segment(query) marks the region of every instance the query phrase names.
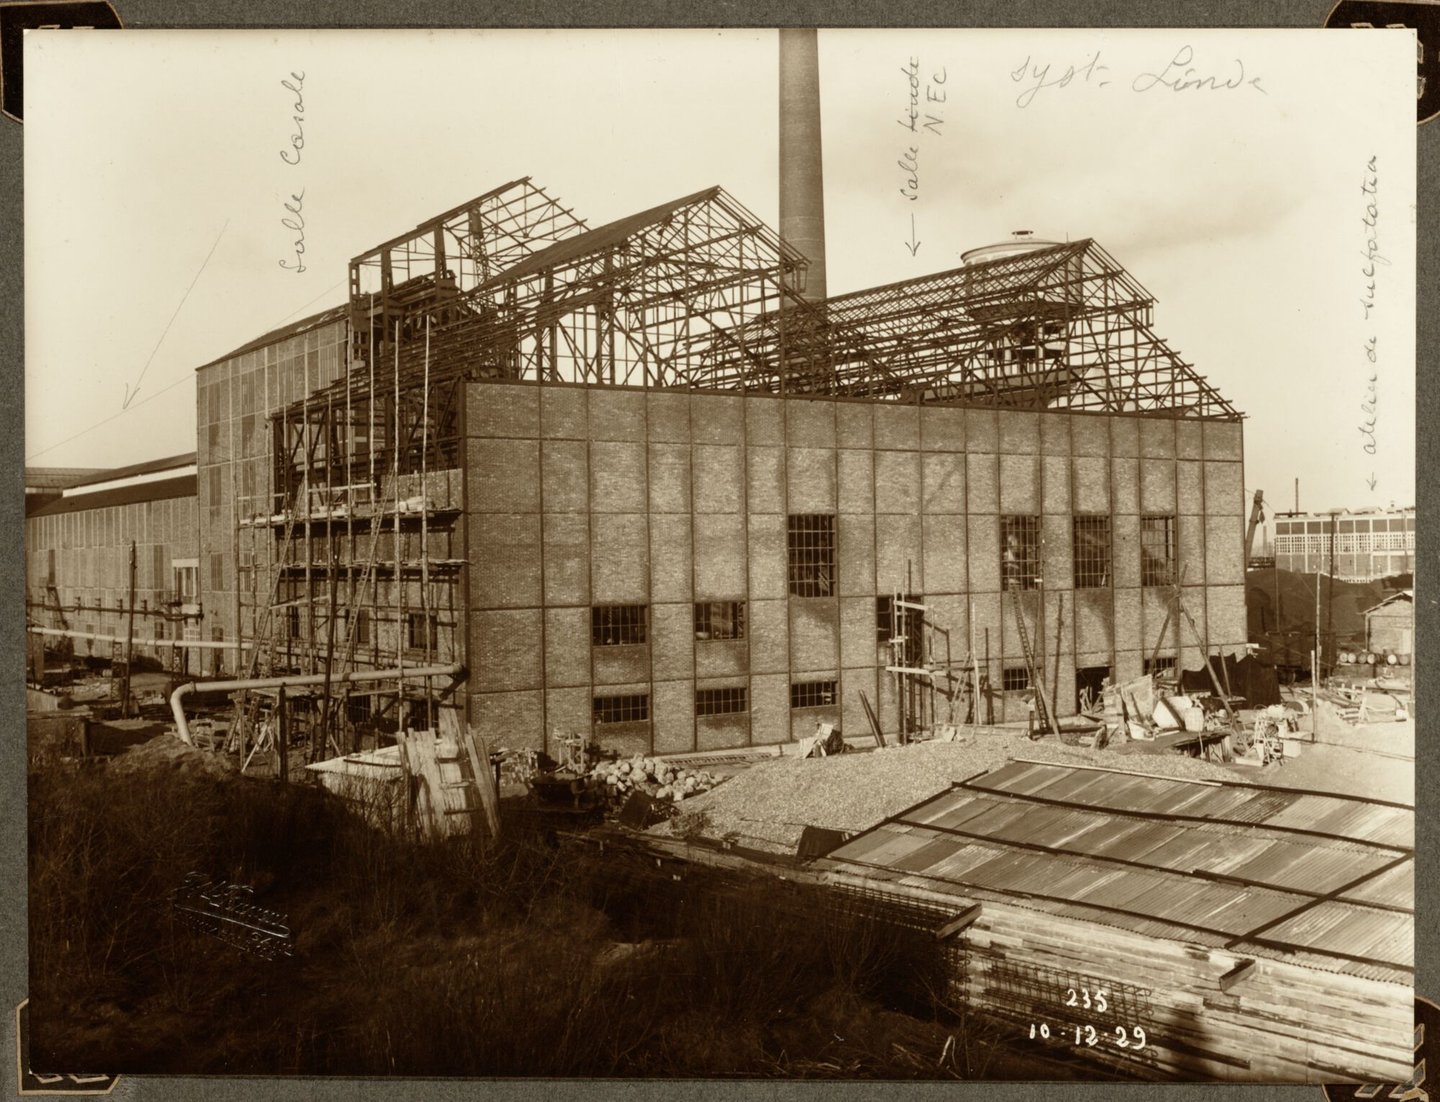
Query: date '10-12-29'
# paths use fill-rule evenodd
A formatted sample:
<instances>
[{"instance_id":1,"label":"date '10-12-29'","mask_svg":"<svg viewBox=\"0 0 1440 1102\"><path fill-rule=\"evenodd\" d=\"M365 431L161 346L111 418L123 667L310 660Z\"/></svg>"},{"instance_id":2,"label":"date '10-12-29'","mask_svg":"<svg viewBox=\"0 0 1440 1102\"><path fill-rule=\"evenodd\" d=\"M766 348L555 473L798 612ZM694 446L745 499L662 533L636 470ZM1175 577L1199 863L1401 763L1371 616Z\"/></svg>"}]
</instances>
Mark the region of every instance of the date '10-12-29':
<instances>
[{"instance_id":1,"label":"date '10-12-29'","mask_svg":"<svg viewBox=\"0 0 1440 1102\"><path fill-rule=\"evenodd\" d=\"M1142 1050L1147 1043L1147 1036L1143 1028L1138 1026L1128 1027L1121 1025L1114 1026L1110 1033L1103 1034L1092 1024L1058 1027L1053 1033L1048 1023L1031 1023L1029 1033L1030 1039L1065 1041L1065 1034L1073 1030L1073 1045L1095 1046L1102 1037L1122 1048Z\"/></svg>"}]
</instances>

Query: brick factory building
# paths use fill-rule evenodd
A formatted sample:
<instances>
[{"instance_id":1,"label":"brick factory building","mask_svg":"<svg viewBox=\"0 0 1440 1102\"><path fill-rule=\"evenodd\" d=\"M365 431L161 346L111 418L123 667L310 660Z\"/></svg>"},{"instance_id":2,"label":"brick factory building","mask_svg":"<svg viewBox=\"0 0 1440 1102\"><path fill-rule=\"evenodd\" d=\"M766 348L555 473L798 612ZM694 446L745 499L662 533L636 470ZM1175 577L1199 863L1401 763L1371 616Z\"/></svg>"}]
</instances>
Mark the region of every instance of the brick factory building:
<instances>
[{"instance_id":1,"label":"brick factory building","mask_svg":"<svg viewBox=\"0 0 1440 1102\"><path fill-rule=\"evenodd\" d=\"M592 229L525 178L499 187L353 259L348 304L266 335L197 371L196 542L204 636L230 677L327 673L311 737L316 758L349 745L357 725L427 724L434 709L475 726L492 745L540 748L584 730L614 749L674 751L778 742L812 733L818 720L864 734L866 700L887 732L955 719L1024 719L1034 671L1064 715L1103 679L1136 676L1154 659L1199 668L1205 652L1240 653L1245 643L1241 416L1152 331L1152 297L1093 240L1054 244L1021 238L969 253L960 269L816 302L802 296L807 261L718 187ZM345 673L392 670L394 678L341 687Z\"/></svg>"}]
</instances>

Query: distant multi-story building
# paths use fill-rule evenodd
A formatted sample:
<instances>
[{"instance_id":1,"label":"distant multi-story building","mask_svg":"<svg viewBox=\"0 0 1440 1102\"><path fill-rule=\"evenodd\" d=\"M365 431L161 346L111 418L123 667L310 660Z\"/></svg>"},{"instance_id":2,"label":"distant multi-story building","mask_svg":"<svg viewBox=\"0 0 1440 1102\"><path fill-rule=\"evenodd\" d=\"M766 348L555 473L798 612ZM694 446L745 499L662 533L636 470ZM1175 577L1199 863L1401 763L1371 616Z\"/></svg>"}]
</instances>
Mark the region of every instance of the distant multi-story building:
<instances>
[{"instance_id":1,"label":"distant multi-story building","mask_svg":"<svg viewBox=\"0 0 1440 1102\"><path fill-rule=\"evenodd\" d=\"M1297 572L1332 574L1341 581L1363 582L1413 572L1415 548L1415 509L1409 507L1400 509L1279 514L1275 522L1274 554L1277 568Z\"/></svg>"},{"instance_id":2,"label":"distant multi-story building","mask_svg":"<svg viewBox=\"0 0 1440 1102\"><path fill-rule=\"evenodd\" d=\"M28 628L56 646L65 640L78 655L119 656L127 638L143 656L155 658L171 668L207 672L200 642L201 603L197 539L195 453L187 453L69 480L63 493L30 510L26 520L27 591L26 610ZM27 485L44 484L28 472Z\"/></svg>"}]
</instances>

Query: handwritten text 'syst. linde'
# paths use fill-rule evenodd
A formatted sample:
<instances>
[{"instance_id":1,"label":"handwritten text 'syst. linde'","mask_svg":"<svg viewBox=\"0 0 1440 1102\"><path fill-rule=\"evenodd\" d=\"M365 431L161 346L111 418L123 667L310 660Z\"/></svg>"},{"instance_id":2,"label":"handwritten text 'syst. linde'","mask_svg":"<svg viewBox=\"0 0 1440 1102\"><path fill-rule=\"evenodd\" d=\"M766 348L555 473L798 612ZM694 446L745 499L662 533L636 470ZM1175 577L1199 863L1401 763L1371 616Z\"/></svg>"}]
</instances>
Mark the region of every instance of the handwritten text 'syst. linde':
<instances>
[{"instance_id":1,"label":"handwritten text 'syst. linde'","mask_svg":"<svg viewBox=\"0 0 1440 1102\"><path fill-rule=\"evenodd\" d=\"M294 129L290 136L289 148L280 149L279 156L287 165L296 166L301 164L304 145L304 123L305 107L303 93L305 73L292 71L287 79L281 81L281 86L294 96L292 121ZM292 245L293 259L282 259L278 261L280 267L298 274L306 270L303 260L305 249L305 219L302 213L304 190L302 185L297 191L293 191L283 205L287 214L279 220L283 228L295 234Z\"/></svg>"},{"instance_id":2,"label":"handwritten text 'syst. linde'","mask_svg":"<svg viewBox=\"0 0 1440 1102\"><path fill-rule=\"evenodd\" d=\"M1135 74L1127 84L1132 92L1141 94L1234 92L1244 89L1265 94L1261 77L1248 70L1243 58L1234 58L1212 64L1197 59L1195 49L1186 43L1174 51L1164 65ZM1015 101L1017 107L1026 108L1032 105L1042 90L1067 88L1073 86L1103 89L1111 85L1111 66L1101 60L1102 51L1098 49L1078 63L1028 56L1009 72L1011 81L1023 86Z\"/></svg>"}]
</instances>

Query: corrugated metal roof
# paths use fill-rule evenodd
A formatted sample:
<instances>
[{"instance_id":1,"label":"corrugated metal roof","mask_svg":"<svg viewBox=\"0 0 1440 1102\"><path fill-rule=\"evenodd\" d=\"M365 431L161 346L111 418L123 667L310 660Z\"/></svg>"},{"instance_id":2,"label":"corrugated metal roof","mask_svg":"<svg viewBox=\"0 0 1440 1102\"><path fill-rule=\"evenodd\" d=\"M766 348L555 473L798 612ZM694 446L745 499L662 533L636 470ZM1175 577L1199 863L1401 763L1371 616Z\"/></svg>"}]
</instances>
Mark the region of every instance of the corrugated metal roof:
<instances>
[{"instance_id":1,"label":"corrugated metal roof","mask_svg":"<svg viewBox=\"0 0 1440 1102\"><path fill-rule=\"evenodd\" d=\"M1368 615L1398 601L1403 600L1413 603L1414 594L1413 589L1404 589L1391 594L1375 605L1365 610L1361 615Z\"/></svg>"},{"instance_id":2,"label":"corrugated metal roof","mask_svg":"<svg viewBox=\"0 0 1440 1102\"><path fill-rule=\"evenodd\" d=\"M109 474L109 468L71 467L25 467L25 485L27 490L60 490Z\"/></svg>"},{"instance_id":3,"label":"corrugated metal roof","mask_svg":"<svg viewBox=\"0 0 1440 1102\"><path fill-rule=\"evenodd\" d=\"M197 452L192 452L145 461L119 468L106 469L74 482L69 488L81 489L85 486L194 466L197 459Z\"/></svg>"},{"instance_id":4,"label":"corrugated metal roof","mask_svg":"<svg viewBox=\"0 0 1440 1102\"><path fill-rule=\"evenodd\" d=\"M1413 966L1413 860L1394 839L1413 833L1413 810L1352 799L1246 785L1205 784L1076 767L1011 763L884 822L835 850L823 865L871 879L897 877L933 890L969 897L979 892L1148 934L1209 944L1245 943L1339 971L1395 979ZM1220 818L1170 818L1155 807L1185 807L1185 816L1213 810ZM1370 873L1379 874L1336 899L1321 898Z\"/></svg>"},{"instance_id":5,"label":"corrugated metal roof","mask_svg":"<svg viewBox=\"0 0 1440 1102\"><path fill-rule=\"evenodd\" d=\"M141 483L120 488L61 498L29 514L27 519L86 510L175 498L196 496L196 475Z\"/></svg>"}]
</instances>

